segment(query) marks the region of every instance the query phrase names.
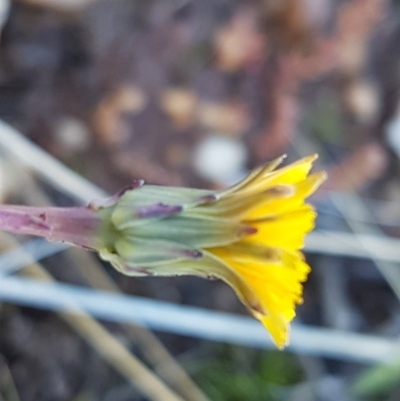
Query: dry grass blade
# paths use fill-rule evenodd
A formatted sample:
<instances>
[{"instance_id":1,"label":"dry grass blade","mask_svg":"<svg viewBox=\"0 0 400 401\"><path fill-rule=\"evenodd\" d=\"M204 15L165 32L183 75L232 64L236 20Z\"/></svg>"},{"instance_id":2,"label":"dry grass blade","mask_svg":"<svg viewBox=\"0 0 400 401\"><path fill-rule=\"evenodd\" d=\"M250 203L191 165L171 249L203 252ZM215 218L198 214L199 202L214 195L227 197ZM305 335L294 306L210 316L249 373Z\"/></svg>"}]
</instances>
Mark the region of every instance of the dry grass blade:
<instances>
[{"instance_id":1,"label":"dry grass blade","mask_svg":"<svg viewBox=\"0 0 400 401\"><path fill-rule=\"evenodd\" d=\"M338 232L326 230L319 230L311 233L307 236L306 241L305 250L313 253L337 256L344 256L360 258L370 258L376 261L396 263L400 263L400 239L386 237L373 233L354 233ZM351 220L353 224L355 220ZM347 220L348 224L351 221Z\"/></svg>"},{"instance_id":2,"label":"dry grass blade","mask_svg":"<svg viewBox=\"0 0 400 401\"><path fill-rule=\"evenodd\" d=\"M350 219L351 216L355 216L360 219L362 219L366 216L370 217L367 209L361 200L354 197L344 202L342 197L338 198L332 196L332 199L335 205L340 211L346 219L347 222L353 231L358 242L364 247L365 253L367 255L372 259L400 301L400 270L394 264L377 259L374 254L375 253L374 249L364 236L366 234L370 234L381 237L383 241L387 239L378 229Z\"/></svg>"},{"instance_id":3,"label":"dry grass blade","mask_svg":"<svg viewBox=\"0 0 400 401\"><path fill-rule=\"evenodd\" d=\"M7 124L0 120L0 147L5 150L8 155L12 155L17 160L40 176L52 185L81 203L86 203L95 198L102 198L108 196L105 192L90 182L68 168L37 146L25 138L16 130Z\"/></svg>"},{"instance_id":4,"label":"dry grass blade","mask_svg":"<svg viewBox=\"0 0 400 401\"><path fill-rule=\"evenodd\" d=\"M145 396L154 401L183 401L183 399L169 388L153 373L144 365L119 341L99 323L88 315L79 310L78 306L74 306L70 311L60 312L60 316L76 331L117 371L123 376ZM48 282L53 281L52 276L48 273L37 263L31 263L19 272L21 275L39 280ZM2 251L19 246L19 244L14 241L6 234L0 234Z\"/></svg>"},{"instance_id":5,"label":"dry grass blade","mask_svg":"<svg viewBox=\"0 0 400 401\"><path fill-rule=\"evenodd\" d=\"M151 331L137 326L123 325L124 329L134 343L140 348L146 359L153 367L157 374L183 395L187 401L206 401L208 399L194 383L183 369L174 359L168 351ZM105 290L111 292L120 293L118 286L108 277L99 264L91 254L76 248L69 248L68 253L73 260L74 266L83 266L79 270L86 280L92 287Z\"/></svg>"},{"instance_id":6,"label":"dry grass blade","mask_svg":"<svg viewBox=\"0 0 400 401\"><path fill-rule=\"evenodd\" d=\"M3 401L3 399L7 401L21 401L17 391L12 375L8 367L3 358L0 358L0 400Z\"/></svg>"},{"instance_id":7,"label":"dry grass blade","mask_svg":"<svg viewBox=\"0 0 400 401\"><path fill-rule=\"evenodd\" d=\"M157 301L131 296L110 293L59 283L42 283L34 279L6 277L0 280L0 298L7 302L61 312L68 310L78 312L83 310L99 318L119 323L124 322L142 325L157 330L214 341L265 349L273 348L272 341L268 339L262 326L250 317L246 317ZM292 327L292 339L288 349L294 352L328 357L345 361L356 361L360 363L374 363L391 361L399 355L399 347L397 341L370 335L359 334L341 330L335 330L295 324ZM79 309L72 308L79 304Z\"/></svg>"}]
</instances>

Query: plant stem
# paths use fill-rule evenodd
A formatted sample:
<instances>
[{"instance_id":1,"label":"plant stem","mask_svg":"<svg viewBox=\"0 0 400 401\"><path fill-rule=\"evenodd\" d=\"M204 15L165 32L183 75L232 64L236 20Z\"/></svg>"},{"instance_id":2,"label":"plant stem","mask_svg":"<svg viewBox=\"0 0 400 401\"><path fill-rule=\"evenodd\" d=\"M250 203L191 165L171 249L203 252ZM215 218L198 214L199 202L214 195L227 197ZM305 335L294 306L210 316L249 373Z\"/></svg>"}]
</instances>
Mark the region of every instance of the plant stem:
<instances>
[{"instance_id":1,"label":"plant stem","mask_svg":"<svg viewBox=\"0 0 400 401\"><path fill-rule=\"evenodd\" d=\"M43 237L51 242L58 241L71 243L86 248L94 250L97 248L96 234L98 233L101 221L99 216L93 211L86 207L69 207L65 208L53 207L36 207L9 205L0 205L0 230L18 234L25 234Z\"/></svg>"}]
</instances>

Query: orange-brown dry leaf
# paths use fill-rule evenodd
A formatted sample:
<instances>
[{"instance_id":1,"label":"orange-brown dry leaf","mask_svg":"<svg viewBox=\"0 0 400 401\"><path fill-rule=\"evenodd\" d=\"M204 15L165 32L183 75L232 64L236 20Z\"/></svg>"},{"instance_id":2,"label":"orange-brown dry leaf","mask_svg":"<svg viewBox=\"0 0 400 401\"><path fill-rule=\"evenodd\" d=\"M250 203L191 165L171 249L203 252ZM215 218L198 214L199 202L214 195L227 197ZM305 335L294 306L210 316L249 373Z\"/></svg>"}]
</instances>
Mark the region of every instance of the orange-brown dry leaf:
<instances>
[{"instance_id":1,"label":"orange-brown dry leaf","mask_svg":"<svg viewBox=\"0 0 400 401\"><path fill-rule=\"evenodd\" d=\"M291 52L280 56L278 63L278 69L273 84L268 93L269 99L268 106L266 113L268 120L266 129L256 138L255 145L255 152L260 159L268 158L280 153L283 153L288 143L295 133L295 124L298 112L297 92L301 84L310 79L315 79L322 74L326 73L332 69L336 64L336 46L334 41L327 39L315 41L311 51L307 53Z\"/></svg>"},{"instance_id":2,"label":"orange-brown dry leaf","mask_svg":"<svg viewBox=\"0 0 400 401\"><path fill-rule=\"evenodd\" d=\"M339 9L337 21L337 34L338 62L343 71L350 75L355 74L363 68L367 54L368 39L376 25L383 17L387 0L352 0L354 1L344 3Z\"/></svg>"},{"instance_id":3,"label":"orange-brown dry leaf","mask_svg":"<svg viewBox=\"0 0 400 401\"><path fill-rule=\"evenodd\" d=\"M256 25L256 18L252 11L245 9L240 9L229 23L217 31L214 40L215 54L217 67L225 71L235 71L240 69L249 64L253 64L260 60L264 54L267 42L265 36L258 32Z\"/></svg>"},{"instance_id":4,"label":"orange-brown dry leaf","mask_svg":"<svg viewBox=\"0 0 400 401\"><path fill-rule=\"evenodd\" d=\"M196 116L197 96L193 91L181 88L168 88L161 95L160 103L163 110L169 117L177 129L183 129L189 127L195 122Z\"/></svg>"},{"instance_id":5,"label":"orange-brown dry leaf","mask_svg":"<svg viewBox=\"0 0 400 401\"><path fill-rule=\"evenodd\" d=\"M306 54L295 52L291 52L281 56L279 60L280 85L287 91L297 90L302 81L315 79L322 74L326 73L333 69L336 65L337 55L336 43L332 40L328 39L322 39L315 42L312 50Z\"/></svg>"},{"instance_id":6,"label":"orange-brown dry leaf","mask_svg":"<svg viewBox=\"0 0 400 401\"><path fill-rule=\"evenodd\" d=\"M296 0L264 0L261 4L261 13L264 18L267 31L269 35L273 36L279 47L283 50L307 51L311 46L314 34L306 15L302 1Z\"/></svg>"},{"instance_id":7,"label":"orange-brown dry leaf","mask_svg":"<svg viewBox=\"0 0 400 401\"><path fill-rule=\"evenodd\" d=\"M386 0L355 0L343 3L340 8L337 23L338 36L346 39L353 38L362 39L369 35L375 24L382 19L382 13L387 2Z\"/></svg>"},{"instance_id":8,"label":"orange-brown dry leaf","mask_svg":"<svg viewBox=\"0 0 400 401\"><path fill-rule=\"evenodd\" d=\"M135 114L140 112L145 106L147 101L145 95L141 89L135 86L121 86L109 95L102 101L94 112L93 121L95 131L99 136L101 141L108 144L112 144L121 143L129 137L130 133L130 128L125 122L123 118L124 114Z\"/></svg>"},{"instance_id":9,"label":"orange-brown dry leaf","mask_svg":"<svg viewBox=\"0 0 400 401\"><path fill-rule=\"evenodd\" d=\"M239 102L217 103L203 101L199 104L198 113L198 118L200 123L205 127L218 133L233 136L237 136L242 135L248 125L249 121L248 111L244 104Z\"/></svg>"}]
</instances>

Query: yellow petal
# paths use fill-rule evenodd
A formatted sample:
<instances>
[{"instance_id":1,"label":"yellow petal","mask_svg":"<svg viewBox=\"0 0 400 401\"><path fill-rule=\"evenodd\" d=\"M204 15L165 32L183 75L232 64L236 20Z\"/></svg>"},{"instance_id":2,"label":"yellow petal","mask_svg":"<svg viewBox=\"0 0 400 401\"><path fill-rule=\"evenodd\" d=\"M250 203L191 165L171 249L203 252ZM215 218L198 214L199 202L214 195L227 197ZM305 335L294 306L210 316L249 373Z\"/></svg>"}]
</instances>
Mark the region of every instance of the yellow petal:
<instances>
[{"instance_id":1,"label":"yellow petal","mask_svg":"<svg viewBox=\"0 0 400 401\"><path fill-rule=\"evenodd\" d=\"M306 204L294 211L259 219L246 220L245 223L257 229L257 233L253 234L251 237L254 242L260 243L270 247L274 247L294 250L302 248L304 244L304 238L305 234L312 230L314 226L314 222L316 214L312 207Z\"/></svg>"},{"instance_id":2,"label":"yellow petal","mask_svg":"<svg viewBox=\"0 0 400 401\"><path fill-rule=\"evenodd\" d=\"M272 172L269 170L264 170L251 180L244 185L240 186L240 194L245 194L264 191L265 189L275 185L288 185L295 184L305 179L312 168L312 164L318 156L314 154L304 158L296 162L285 167Z\"/></svg>"},{"instance_id":3,"label":"yellow petal","mask_svg":"<svg viewBox=\"0 0 400 401\"><path fill-rule=\"evenodd\" d=\"M259 181L263 177L267 175L273 171L278 165L282 163L282 162L286 156L284 155L272 161L266 165L253 169L244 179L240 181L235 185L227 189L220 193L223 196L236 192L240 191L247 188L252 185L252 183Z\"/></svg>"},{"instance_id":4,"label":"yellow petal","mask_svg":"<svg viewBox=\"0 0 400 401\"><path fill-rule=\"evenodd\" d=\"M274 342L279 349L283 349L289 342L289 325L287 321L283 317L279 315L274 315L272 316L261 316L259 319L264 326L270 334Z\"/></svg>"},{"instance_id":5,"label":"yellow petal","mask_svg":"<svg viewBox=\"0 0 400 401\"><path fill-rule=\"evenodd\" d=\"M272 198L273 197L264 197L263 194L259 195L259 200L251 207L249 207L247 212L243 218L244 220L276 214L280 214L284 212L292 211L298 208L303 204L305 199L313 193L326 179L326 174L323 172L319 172L311 175L302 181L293 185L285 187L292 189L291 194L288 190L287 192L291 195ZM278 185L272 188L282 188L282 185Z\"/></svg>"},{"instance_id":6,"label":"yellow petal","mask_svg":"<svg viewBox=\"0 0 400 401\"><path fill-rule=\"evenodd\" d=\"M318 158L318 155L314 154L301 159L296 162L289 165L281 169L279 169L269 175L268 180L268 185L285 184L294 184L299 182L305 179L310 171L312 167L313 162Z\"/></svg>"},{"instance_id":7,"label":"yellow petal","mask_svg":"<svg viewBox=\"0 0 400 401\"><path fill-rule=\"evenodd\" d=\"M221 247L208 250L230 267L252 292L258 301L255 309L247 300L240 288L233 287L239 297L255 317L261 321L268 330L278 347L282 347L287 343L288 325L295 315L295 305L302 302L302 283L307 278L310 268L304 261L301 253L281 250L276 250L274 257L281 256L273 264L268 257L264 259L259 251L255 257L253 252L247 254L242 252L246 248L246 244L238 245L234 244L228 247ZM248 250L252 250L251 243ZM234 252L236 247L239 252Z\"/></svg>"},{"instance_id":8,"label":"yellow petal","mask_svg":"<svg viewBox=\"0 0 400 401\"><path fill-rule=\"evenodd\" d=\"M250 214L250 211L257 208L266 206L270 203L279 203L279 201L293 195L293 190L292 186L284 185L277 185L263 191L262 193L257 193L241 196L241 193L233 193L223 197L216 203L202 206L195 209L194 212L200 214L220 217L239 220ZM260 217L257 213L253 215Z\"/></svg>"}]
</instances>

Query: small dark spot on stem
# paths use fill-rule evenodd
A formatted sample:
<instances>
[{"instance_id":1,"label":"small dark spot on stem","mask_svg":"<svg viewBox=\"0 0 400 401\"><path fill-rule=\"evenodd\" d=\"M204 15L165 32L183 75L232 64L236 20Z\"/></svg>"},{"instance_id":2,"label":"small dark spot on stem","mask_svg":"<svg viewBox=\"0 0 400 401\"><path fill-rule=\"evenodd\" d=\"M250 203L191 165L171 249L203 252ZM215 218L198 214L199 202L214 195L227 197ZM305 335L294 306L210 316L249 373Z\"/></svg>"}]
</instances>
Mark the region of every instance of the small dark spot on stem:
<instances>
[{"instance_id":1,"label":"small dark spot on stem","mask_svg":"<svg viewBox=\"0 0 400 401\"><path fill-rule=\"evenodd\" d=\"M199 199L200 204L207 204L216 202L219 198L216 194L209 194L204 196Z\"/></svg>"},{"instance_id":2,"label":"small dark spot on stem","mask_svg":"<svg viewBox=\"0 0 400 401\"><path fill-rule=\"evenodd\" d=\"M201 251L197 250L182 250L184 251L179 250L179 255L189 259L199 259L203 257L203 253Z\"/></svg>"},{"instance_id":3,"label":"small dark spot on stem","mask_svg":"<svg viewBox=\"0 0 400 401\"><path fill-rule=\"evenodd\" d=\"M203 256L202 252L198 251L199 250L195 250L191 252L192 257L196 259L201 258Z\"/></svg>"},{"instance_id":4,"label":"small dark spot on stem","mask_svg":"<svg viewBox=\"0 0 400 401\"><path fill-rule=\"evenodd\" d=\"M139 209L135 212L136 217L141 218L148 218L167 217L181 212L183 208L179 205L169 205L161 203L157 203L152 205L146 206Z\"/></svg>"},{"instance_id":5,"label":"small dark spot on stem","mask_svg":"<svg viewBox=\"0 0 400 401\"><path fill-rule=\"evenodd\" d=\"M250 226L246 226L243 231L245 235L252 235L257 233L258 232L257 228Z\"/></svg>"}]
</instances>

